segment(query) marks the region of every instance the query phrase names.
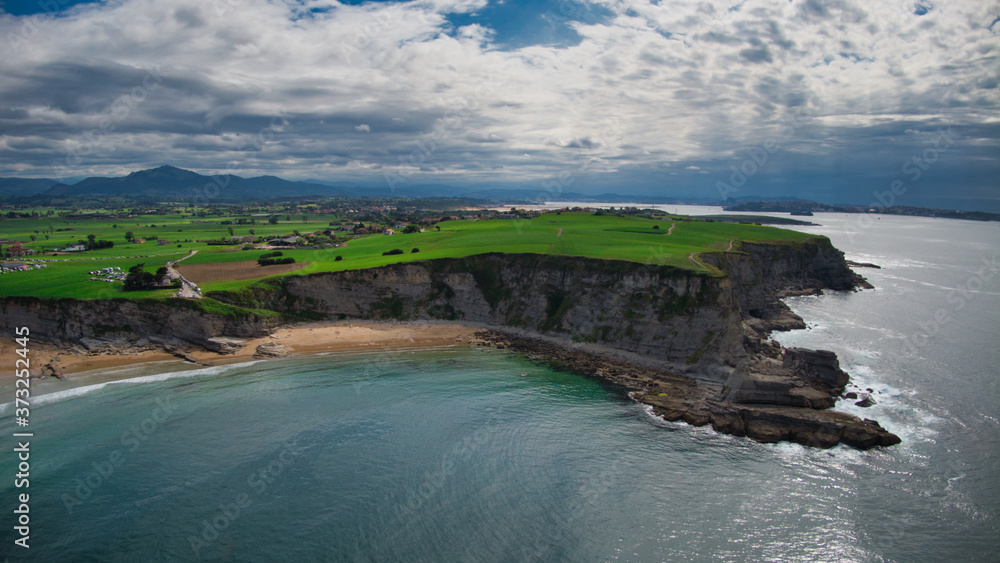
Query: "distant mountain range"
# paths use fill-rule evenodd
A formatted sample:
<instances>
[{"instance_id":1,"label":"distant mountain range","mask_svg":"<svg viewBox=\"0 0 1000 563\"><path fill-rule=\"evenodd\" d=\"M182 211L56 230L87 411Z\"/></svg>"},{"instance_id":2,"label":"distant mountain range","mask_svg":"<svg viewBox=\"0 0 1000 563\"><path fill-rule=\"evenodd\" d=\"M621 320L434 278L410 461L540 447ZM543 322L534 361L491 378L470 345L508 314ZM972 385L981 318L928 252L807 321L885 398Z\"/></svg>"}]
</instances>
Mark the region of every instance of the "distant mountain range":
<instances>
[{"instance_id":1,"label":"distant mountain range","mask_svg":"<svg viewBox=\"0 0 1000 563\"><path fill-rule=\"evenodd\" d=\"M9 196L30 195L44 192L59 183L58 181L49 179L4 178L0 178L0 196Z\"/></svg>"},{"instance_id":2,"label":"distant mountain range","mask_svg":"<svg viewBox=\"0 0 1000 563\"><path fill-rule=\"evenodd\" d=\"M402 184L391 190L387 185L357 184L316 180L292 181L273 176L243 177L231 174L210 176L168 165L137 171L122 177L89 177L72 184L46 179L0 178L0 197L10 203L33 204L64 203L66 199L120 197L148 199L153 201L202 203L255 200L273 200L337 196L363 197L454 198L505 203L513 205L545 201L560 201L615 204L630 203L635 205L662 204L724 205L727 211L780 212L803 214L810 212L836 212L861 213L868 212L869 206L843 204L832 205L790 197L764 197L751 195L724 201L659 196L606 193L597 195L569 192L554 195L540 188L529 189L485 184L464 187L439 184ZM971 211L957 211L901 206L877 209L879 213L997 221L1000 214Z\"/></svg>"},{"instance_id":3,"label":"distant mountain range","mask_svg":"<svg viewBox=\"0 0 1000 563\"><path fill-rule=\"evenodd\" d=\"M479 186L459 187L440 184L407 184L391 189L386 185L376 186L315 180L303 181L292 181L273 176L263 176L248 178L230 174L215 176L205 175L168 165L157 168L137 171L122 177L90 177L71 184L45 179L0 178L0 197L13 197L38 195L51 198L122 197L148 198L163 201L201 200L205 201L268 200L314 196L391 197L428 198L441 197L457 197L514 203L533 202L553 199L553 195L539 188L526 189ZM561 201L604 202L616 203L626 201L646 203L707 203L711 202L612 193L593 195L565 191L555 198Z\"/></svg>"},{"instance_id":4,"label":"distant mountain range","mask_svg":"<svg viewBox=\"0 0 1000 563\"><path fill-rule=\"evenodd\" d=\"M317 184L289 181L273 176L246 178L230 174L215 176L207 176L172 166L166 165L158 168L138 171L123 177L90 177L71 185L57 184L40 193L44 195L58 197L121 196L163 198L182 200L195 198L210 199L273 199L279 197L318 195L335 195L337 190Z\"/></svg>"}]
</instances>

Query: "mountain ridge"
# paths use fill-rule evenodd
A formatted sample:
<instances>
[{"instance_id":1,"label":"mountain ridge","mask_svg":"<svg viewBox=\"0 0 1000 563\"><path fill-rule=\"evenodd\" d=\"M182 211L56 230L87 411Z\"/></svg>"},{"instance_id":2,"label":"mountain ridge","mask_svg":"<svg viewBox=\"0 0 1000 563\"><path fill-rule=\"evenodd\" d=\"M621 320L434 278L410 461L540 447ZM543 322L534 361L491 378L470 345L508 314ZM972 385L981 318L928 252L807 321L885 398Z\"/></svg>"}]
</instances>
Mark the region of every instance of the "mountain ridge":
<instances>
[{"instance_id":1,"label":"mountain ridge","mask_svg":"<svg viewBox=\"0 0 1000 563\"><path fill-rule=\"evenodd\" d=\"M191 198L214 199L236 199L257 198L270 199L281 197L316 195L338 195L338 190L317 184L285 180L274 176L262 176L246 178L232 174L218 175L204 175L170 165L163 165L157 168L135 171L123 177L90 177L71 185L59 183L42 192L43 195L67 197L105 195L162 197L172 191L187 191Z\"/></svg>"}]
</instances>

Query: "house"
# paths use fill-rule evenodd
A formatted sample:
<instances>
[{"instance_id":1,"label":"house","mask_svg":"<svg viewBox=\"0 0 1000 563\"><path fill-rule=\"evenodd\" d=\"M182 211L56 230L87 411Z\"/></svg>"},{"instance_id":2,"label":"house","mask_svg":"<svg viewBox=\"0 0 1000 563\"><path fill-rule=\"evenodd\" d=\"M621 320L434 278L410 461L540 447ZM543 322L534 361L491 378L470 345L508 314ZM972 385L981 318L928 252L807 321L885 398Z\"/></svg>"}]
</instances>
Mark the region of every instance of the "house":
<instances>
[{"instance_id":1,"label":"house","mask_svg":"<svg viewBox=\"0 0 1000 563\"><path fill-rule=\"evenodd\" d=\"M253 243L256 241L256 237L252 236L232 236L230 241L237 243L242 243L246 244L249 243Z\"/></svg>"},{"instance_id":2,"label":"house","mask_svg":"<svg viewBox=\"0 0 1000 563\"><path fill-rule=\"evenodd\" d=\"M157 244L161 246L164 246L170 244L170 241L165 239L161 239L163 238L157 240Z\"/></svg>"},{"instance_id":3,"label":"house","mask_svg":"<svg viewBox=\"0 0 1000 563\"><path fill-rule=\"evenodd\" d=\"M285 237L269 240L268 244L272 246L295 246L297 243L297 237L294 235L290 235Z\"/></svg>"},{"instance_id":4,"label":"house","mask_svg":"<svg viewBox=\"0 0 1000 563\"><path fill-rule=\"evenodd\" d=\"M8 250L11 257L20 257L28 255L28 249L26 249L20 241L15 241L12 245Z\"/></svg>"},{"instance_id":5,"label":"house","mask_svg":"<svg viewBox=\"0 0 1000 563\"><path fill-rule=\"evenodd\" d=\"M146 239L144 238L135 238L134 241L137 244L144 244L146 241Z\"/></svg>"},{"instance_id":6,"label":"house","mask_svg":"<svg viewBox=\"0 0 1000 563\"><path fill-rule=\"evenodd\" d=\"M391 228L386 228L384 231L384 235L393 235L395 234L395 230Z\"/></svg>"},{"instance_id":7,"label":"house","mask_svg":"<svg viewBox=\"0 0 1000 563\"><path fill-rule=\"evenodd\" d=\"M85 245L81 244L74 244L68 246L62 250L66 252L79 252L85 250Z\"/></svg>"}]
</instances>

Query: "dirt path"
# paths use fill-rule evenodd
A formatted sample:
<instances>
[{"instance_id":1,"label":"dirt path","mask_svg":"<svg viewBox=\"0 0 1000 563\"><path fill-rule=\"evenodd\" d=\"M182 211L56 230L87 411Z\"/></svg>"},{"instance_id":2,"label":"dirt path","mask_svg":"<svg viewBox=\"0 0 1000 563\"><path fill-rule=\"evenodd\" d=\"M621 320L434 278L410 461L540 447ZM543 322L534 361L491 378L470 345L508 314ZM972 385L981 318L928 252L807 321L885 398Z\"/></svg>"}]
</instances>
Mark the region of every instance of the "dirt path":
<instances>
[{"instance_id":1,"label":"dirt path","mask_svg":"<svg viewBox=\"0 0 1000 563\"><path fill-rule=\"evenodd\" d=\"M696 253L698 252L691 252L688 257L689 261L697 267L702 268L708 268L705 265L695 258Z\"/></svg>"},{"instance_id":2,"label":"dirt path","mask_svg":"<svg viewBox=\"0 0 1000 563\"><path fill-rule=\"evenodd\" d=\"M560 237L564 229L560 228L559 229L556 236L559 237Z\"/></svg>"},{"instance_id":3,"label":"dirt path","mask_svg":"<svg viewBox=\"0 0 1000 563\"><path fill-rule=\"evenodd\" d=\"M197 254L198 250L191 250L188 255L173 262L174 263L180 262L189 258Z\"/></svg>"},{"instance_id":4,"label":"dirt path","mask_svg":"<svg viewBox=\"0 0 1000 563\"><path fill-rule=\"evenodd\" d=\"M666 235L671 235L676 225L676 223L672 223L672 225L671 225L666 233Z\"/></svg>"},{"instance_id":5,"label":"dirt path","mask_svg":"<svg viewBox=\"0 0 1000 563\"><path fill-rule=\"evenodd\" d=\"M730 240L729 245L726 251L727 252L728 252L732 251L734 240Z\"/></svg>"}]
</instances>

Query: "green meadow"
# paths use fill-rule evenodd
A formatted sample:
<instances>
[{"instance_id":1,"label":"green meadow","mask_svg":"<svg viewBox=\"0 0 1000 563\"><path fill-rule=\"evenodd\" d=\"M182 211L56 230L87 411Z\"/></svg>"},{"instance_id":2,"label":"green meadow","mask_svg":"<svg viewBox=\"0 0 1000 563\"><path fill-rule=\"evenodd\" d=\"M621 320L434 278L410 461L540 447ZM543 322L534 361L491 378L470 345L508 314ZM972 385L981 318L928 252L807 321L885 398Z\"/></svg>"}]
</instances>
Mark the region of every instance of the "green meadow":
<instances>
[{"instance_id":1,"label":"green meadow","mask_svg":"<svg viewBox=\"0 0 1000 563\"><path fill-rule=\"evenodd\" d=\"M492 252L549 254L621 260L715 273L697 259L698 253L739 248L740 241L803 241L811 235L767 226L699 221L684 221L668 216L653 218L593 214L584 212L545 213L536 218L444 221L422 233L367 236L353 239L335 248L281 250L306 266L288 275L370 268L393 263L473 255ZM0 222L0 238L23 241L27 247L39 250L65 247L93 233L97 239L113 240L116 247L55 257L47 255L32 258L49 260L47 269L8 273L0 277L0 296L25 296L91 298L125 297L135 298L168 297L172 291L121 292L121 281L113 283L90 281L88 271L115 265L125 270L142 261L150 271L193 250L199 251L181 265L255 261L266 249L242 250L242 246L214 246L194 241L229 237L228 226L220 223L228 218L194 219L168 215L118 220L72 219L5 219ZM270 226L265 220L255 225L233 225L234 234L276 237L298 230L303 233L326 229L333 216L310 215L305 223L299 215ZM242 287L255 280L209 282L201 286L204 292ZM148 240L143 244L125 242L126 230ZM381 253L398 248L404 253L386 256ZM261 277L269 277L268 267L260 267ZM172 241L165 245L157 245L157 238ZM36 242L28 242L29 234L35 234Z\"/></svg>"}]
</instances>

